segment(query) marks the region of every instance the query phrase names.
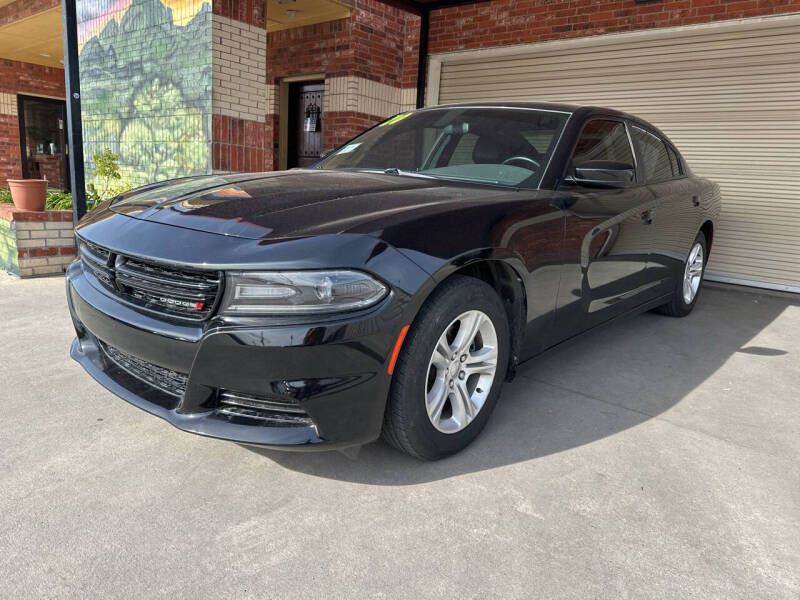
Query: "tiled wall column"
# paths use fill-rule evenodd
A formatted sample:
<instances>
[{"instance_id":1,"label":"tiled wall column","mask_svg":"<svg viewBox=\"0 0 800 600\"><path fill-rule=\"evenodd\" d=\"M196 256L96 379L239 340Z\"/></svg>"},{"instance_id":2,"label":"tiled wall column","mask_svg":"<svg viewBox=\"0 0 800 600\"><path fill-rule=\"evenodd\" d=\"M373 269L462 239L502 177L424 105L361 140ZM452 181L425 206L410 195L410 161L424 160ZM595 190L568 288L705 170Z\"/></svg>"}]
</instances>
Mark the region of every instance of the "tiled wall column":
<instances>
[{"instance_id":1,"label":"tiled wall column","mask_svg":"<svg viewBox=\"0 0 800 600\"><path fill-rule=\"evenodd\" d=\"M213 165L216 172L239 171L260 171L265 169L265 126L267 121L268 89L266 83L266 48L267 34L263 24L249 23L220 14L213 14L212 26L213 49L212 58Z\"/></svg>"}]
</instances>

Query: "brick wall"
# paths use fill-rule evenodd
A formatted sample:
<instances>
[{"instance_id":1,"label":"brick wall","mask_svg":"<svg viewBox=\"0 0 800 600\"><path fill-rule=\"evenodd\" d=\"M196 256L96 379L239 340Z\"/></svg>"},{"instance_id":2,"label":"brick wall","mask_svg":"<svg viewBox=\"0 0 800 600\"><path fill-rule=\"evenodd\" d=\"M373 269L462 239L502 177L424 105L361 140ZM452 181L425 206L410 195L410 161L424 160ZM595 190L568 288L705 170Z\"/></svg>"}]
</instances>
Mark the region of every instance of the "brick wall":
<instances>
[{"instance_id":1,"label":"brick wall","mask_svg":"<svg viewBox=\"0 0 800 600\"><path fill-rule=\"evenodd\" d=\"M413 87L416 82L417 50L419 37L419 17L373 0L355 0L343 3L350 5L352 12L350 18L268 33L267 45L267 83L277 83L282 77L322 73L327 77L353 75L399 87Z\"/></svg>"},{"instance_id":2,"label":"brick wall","mask_svg":"<svg viewBox=\"0 0 800 600\"><path fill-rule=\"evenodd\" d=\"M0 59L0 186L5 186L7 178L18 178L22 176L20 151L19 124L17 112L17 94L37 95L63 98L65 93L64 71L61 69L8 60Z\"/></svg>"},{"instance_id":3,"label":"brick wall","mask_svg":"<svg viewBox=\"0 0 800 600\"><path fill-rule=\"evenodd\" d=\"M429 53L435 53L500 46L668 26L674 26L800 11L800 0L667 0L638 4L633 0L493 0L489 2L435 10L431 12L429 47Z\"/></svg>"},{"instance_id":4,"label":"brick wall","mask_svg":"<svg viewBox=\"0 0 800 600\"><path fill-rule=\"evenodd\" d=\"M323 150L329 150L390 115L414 107L419 37L419 17L373 0L347 0L352 12L350 18L268 33L267 43L267 84L275 97L271 122L267 119L265 157L268 168L278 168L279 138L277 110L279 103L277 96L280 81L287 77L322 75L326 84L323 124Z\"/></svg>"},{"instance_id":5,"label":"brick wall","mask_svg":"<svg viewBox=\"0 0 800 600\"><path fill-rule=\"evenodd\" d=\"M213 120L213 164L216 171L226 172L230 171L257 172L268 169L265 160L265 123L220 115L214 115Z\"/></svg>"},{"instance_id":6,"label":"brick wall","mask_svg":"<svg viewBox=\"0 0 800 600\"><path fill-rule=\"evenodd\" d=\"M71 211L21 211L8 204L0 204L0 269L25 277L63 273L75 257L74 240Z\"/></svg>"},{"instance_id":7,"label":"brick wall","mask_svg":"<svg viewBox=\"0 0 800 600\"><path fill-rule=\"evenodd\" d=\"M0 7L0 26L8 24L50 9L60 6L60 0L16 0Z\"/></svg>"},{"instance_id":8,"label":"brick wall","mask_svg":"<svg viewBox=\"0 0 800 600\"><path fill-rule=\"evenodd\" d=\"M244 23L256 26L263 30L266 22L266 4L265 0L213 0L212 12L216 15L218 15Z\"/></svg>"}]
</instances>

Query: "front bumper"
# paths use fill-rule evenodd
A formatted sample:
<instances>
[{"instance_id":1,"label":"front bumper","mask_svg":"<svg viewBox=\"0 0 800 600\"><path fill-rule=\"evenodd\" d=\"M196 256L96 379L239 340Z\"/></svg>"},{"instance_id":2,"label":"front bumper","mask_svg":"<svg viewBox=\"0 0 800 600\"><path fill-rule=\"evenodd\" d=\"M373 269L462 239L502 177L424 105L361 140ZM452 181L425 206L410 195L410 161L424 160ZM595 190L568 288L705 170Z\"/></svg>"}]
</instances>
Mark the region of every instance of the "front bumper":
<instances>
[{"instance_id":1,"label":"front bumper","mask_svg":"<svg viewBox=\"0 0 800 600\"><path fill-rule=\"evenodd\" d=\"M187 432L239 442L283 449L332 449L364 444L379 437L390 383L386 368L393 344L402 324L402 300L394 293L378 306L359 315L316 323L252 322L235 324L214 318L203 324L184 325L155 319L121 303L91 283L80 262L74 262L67 271L67 299L77 335L70 353L98 383L123 399ZM221 390L297 404L308 418L300 424L286 425L224 413L220 408ZM180 374L185 385L179 393L169 393L113 358L108 348L165 372Z\"/></svg>"}]
</instances>

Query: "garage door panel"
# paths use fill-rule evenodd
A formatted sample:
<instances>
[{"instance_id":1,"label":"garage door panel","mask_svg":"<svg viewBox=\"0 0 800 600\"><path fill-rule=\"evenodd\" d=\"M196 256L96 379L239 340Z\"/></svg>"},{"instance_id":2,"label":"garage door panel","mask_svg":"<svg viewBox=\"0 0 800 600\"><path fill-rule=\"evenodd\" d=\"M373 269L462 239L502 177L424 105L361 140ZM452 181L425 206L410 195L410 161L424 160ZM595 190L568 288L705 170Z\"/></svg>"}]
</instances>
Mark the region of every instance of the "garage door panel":
<instances>
[{"instance_id":1,"label":"garage door panel","mask_svg":"<svg viewBox=\"0 0 800 600\"><path fill-rule=\"evenodd\" d=\"M500 81L513 82L521 81L534 70L539 78L557 74L563 77L568 76L572 78L593 77L601 74L606 77L618 77L623 81L634 81L637 76L647 75L658 80L674 78L675 74L680 72L693 71L690 75L691 79L698 80L717 75L729 76L739 72L754 74L763 73L765 69L774 74L784 73L793 65L794 59L792 54L797 52L798 41L782 47L785 52L764 53L753 56L731 56L722 60L688 55L668 65L662 64L658 72L654 74L652 57L642 57L637 61L630 60L609 64L608 60L588 61L581 63L564 63L554 59L553 62L529 61L522 62L516 68L503 66L503 61L496 61L483 65L478 69L465 69L461 71L452 71L448 69L442 76L442 82L451 81L456 84L467 84L462 80L465 76L477 78L487 77L496 78L498 69L502 69L503 75Z\"/></svg>"},{"instance_id":2,"label":"garage door panel","mask_svg":"<svg viewBox=\"0 0 800 600\"><path fill-rule=\"evenodd\" d=\"M662 40L643 47L627 45L623 48L618 47L614 50L593 49L588 57L584 50L571 52L566 50L539 53L533 58L523 55L516 56L511 55L495 61L476 60L472 61L464 61L450 69L449 73L470 72L480 72L488 70L493 62L503 62L508 69L527 68L533 63L538 67L560 65L567 69L574 65L580 65L583 69L588 65L617 69L621 66L631 66L652 63L652 55L657 52L660 59L671 61L664 69L674 69L676 64L698 57L698 53L702 53L702 60L708 62L713 60L728 59L751 61L772 55L785 57L786 47L795 44L800 36L796 31L785 31L781 36L765 42L762 35L748 43L731 39L715 43L699 42L665 45Z\"/></svg>"},{"instance_id":3,"label":"garage door panel","mask_svg":"<svg viewBox=\"0 0 800 600\"><path fill-rule=\"evenodd\" d=\"M720 183L723 199L723 213L715 227L715 241L708 272L800 289L800 16L734 21L719 24L560 41L494 51L449 55L441 59L438 103L474 102L550 101L608 106L636 114L660 127L675 143L694 172Z\"/></svg>"},{"instance_id":4,"label":"garage door panel","mask_svg":"<svg viewBox=\"0 0 800 600\"><path fill-rule=\"evenodd\" d=\"M507 86L529 82L532 68L537 69L537 78L557 77L558 80L540 81L540 86L555 88L562 87L571 88L578 84L591 83L600 90L612 87L611 77L622 86L626 86L630 88L631 84L641 84L641 77L648 76L648 89L651 82L655 85L674 82L676 75L688 69L698 69L686 77L686 85L691 86L704 85L711 77L719 78L721 84L736 85L736 78L745 75L754 77L753 84L764 83L780 83L781 79L791 84L796 82L794 75L786 73L792 66L792 59L778 64L768 60L748 64L740 61L725 65L715 65L703 69L697 61L689 61L672 69L653 74L651 64L642 64L641 68L621 67L612 69L608 68L587 66L581 69L571 69L564 65L553 64L551 69L541 65L534 66L514 72L504 72L502 76L498 76L497 69L502 69L501 64L489 69L484 73L467 72L456 74L447 73L441 82L453 84L448 89L456 90L460 88L467 90L476 89L495 81L499 84ZM463 77L475 77L472 87ZM606 81L597 81L599 73ZM491 81L483 81L491 77Z\"/></svg>"}]
</instances>

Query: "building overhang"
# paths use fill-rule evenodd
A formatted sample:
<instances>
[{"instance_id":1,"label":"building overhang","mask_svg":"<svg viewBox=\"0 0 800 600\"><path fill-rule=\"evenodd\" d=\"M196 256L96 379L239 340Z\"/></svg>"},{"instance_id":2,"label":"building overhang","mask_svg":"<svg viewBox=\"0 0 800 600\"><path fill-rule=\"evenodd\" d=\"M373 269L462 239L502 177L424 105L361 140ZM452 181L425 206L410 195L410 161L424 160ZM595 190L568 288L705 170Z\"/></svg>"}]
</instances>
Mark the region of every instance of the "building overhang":
<instances>
[{"instance_id":1,"label":"building overhang","mask_svg":"<svg viewBox=\"0 0 800 600\"><path fill-rule=\"evenodd\" d=\"M351 10L348 6L334 0L267 0L266 17L266 30L270 32L316 24L329 21L344 19L350 16Z\"/></svg>"},{"instance_id":2,"label":"building overhang","mask_svg":"<svg viewBox=\"0 0 800 600\"><path fill-rule=\"evenodd\" d=\"M63 68L62 20L60 7L58 5L49 9L14 20L9 19L0 21L0 58L52 67ZM7 0L0 0L0 10L14 8L11 4L18 4L24 0L11 1Z\"/></svg>"}]
</instances>

